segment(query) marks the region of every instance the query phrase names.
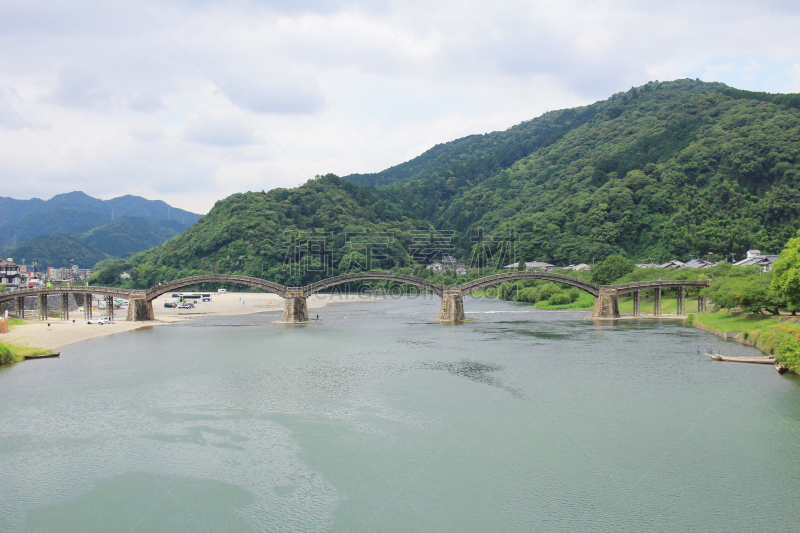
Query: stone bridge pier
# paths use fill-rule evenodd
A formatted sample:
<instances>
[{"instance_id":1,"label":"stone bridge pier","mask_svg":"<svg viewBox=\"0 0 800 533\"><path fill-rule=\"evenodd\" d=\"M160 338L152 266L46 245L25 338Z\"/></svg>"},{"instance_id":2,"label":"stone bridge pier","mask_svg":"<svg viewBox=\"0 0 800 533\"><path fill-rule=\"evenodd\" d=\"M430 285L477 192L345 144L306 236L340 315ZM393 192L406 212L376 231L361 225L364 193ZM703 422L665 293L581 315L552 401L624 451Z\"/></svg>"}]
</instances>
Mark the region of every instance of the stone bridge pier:
<instances>
[{"instance_id":1,"label":"stone bridge pier","mask_svg":"<svg viewBox=\"0 0 800 533\"><path fill-rule=\"evenodd\" d=\"M61 316L62 320L69 320L69 293L62 293L60 296L60 306Z\"/></svg>"},{"instance_id":2,"label":"stone bridge pier","mask_svg":"<svg viewBox=\"0 0 800 533\"><path fill-rule=\"evenodd\" d=\"M37 307L39 316L39 320L47 321L49 317L48 316L48 299L46 294L38 294Z\"/></svg>"},{"instance_id":3,"label":"stone bridge pier","mask_svg":"<svg viewBox=\"0 0 800 533\"><path fill-rule=\"evenodd\" d=\"M306 297L302 291L286 291L284 298L284 310L282 322L297 324L307 323L309 319Z\"/></svg>"},{"instance_id":4,"label":"stone bridge pier","mask_svg":"<svg viewBox=\"0 0 800 533\"><path fill-rule=\"evenodd\" d=\"M455 290L443 290L439 321L443 323L459 323L465 321L465 316L463 302L463 293L461 289Z\"/></svg>"},{"instance_id":5,"label":"stone bridge pier","mask_svg":"<svg viewBox=\"0 0 800 533\"><path fill-rule=\"evenodd\" d=\"M592 316L596 318L618 318L620 317L618 305L617 290L613 289L600 289L597 297L596 297Z\"/></svg>"},{"instance_id":6,"label":"stone bridge pier","mask_svg":"<svg viewBox=\"0 0 800 533\"><path fill-rule=\"evenodd\" d=\"M129 301L127 317L127 321L145 321L154 320L154 313L152 303L152 301L147 301L143 294L129 295ZM89 305L89 309L91 309L91 302Z\"/></svg>"}]
</instances>

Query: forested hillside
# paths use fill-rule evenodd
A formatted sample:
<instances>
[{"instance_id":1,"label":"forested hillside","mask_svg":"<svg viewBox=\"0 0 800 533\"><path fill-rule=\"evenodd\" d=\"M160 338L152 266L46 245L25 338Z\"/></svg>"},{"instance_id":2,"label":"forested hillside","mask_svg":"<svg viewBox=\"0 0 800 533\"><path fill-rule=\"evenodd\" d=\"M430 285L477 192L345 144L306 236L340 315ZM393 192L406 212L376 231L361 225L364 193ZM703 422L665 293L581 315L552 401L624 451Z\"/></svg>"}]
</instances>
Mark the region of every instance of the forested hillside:
<instances>
[{"instance_id":1,"label":"forested hillside","mask_svg":"<svg viewBox=\"0 0 800 533\"><path fill-rule=\"evenodd\" d=\"M235 195L217 203L210 213L189 231L129 261L137 287L159 280L214 270L264 276L287 283L314 281L314 272L293 279L297 270L281 268L292 245L285 245L287 231L314 230L327 234L332 274L361 259L352 245L345 245L347 231L395 231L396 239L373 265L410 267L423 259L412 257L410 230L435 228L454 231L452 254L468 261L477 235L518 235L517 257L561 264L598 261L617 253L634 260L687 259L693 255L744 253L749 247L776 254L800 226L800 115L798 95L774 95L736 90L717 83L681 80L663 83L653 82L583 108L555 111L501 132L472 136L435 147L417 158L377 174L348 176L344 180L330 175L294 189ZM288 262L305 262L302 250Z\"/></svg>"},{"instance_id":2,"label":"forested hillside","mask_svg":"<svg viewBox=\"0 0 800 533\"><path fill-rule=\"evenodd\" d=\"M408 231L429 227L425 221L409 219L398 206L392 204L371 188L360 187L329 174L295 189L275 189L269 192L236 194L217 202L208 215L182 234L151 250L133 257L125 266L133 277L131 284L137 287L147 287L164 280L210 272L226 272L261 277L292 285L307 283L349 269L389 268L410 264ZM385 243L382 253L366 257L367 243Z\"/></svg>"},{"instance_id":3,"label":"forested hillside","mask_svg":"<svg viewBox=\"0 0 800 533\"><path fill-rule=\"evenodd\" d=\"M694 254L742 254L751 247L775 253L798 228L800 209L800 161L800 112L794 106L771 103L760 93L749 99L744 91L736 91L734 98L720 85L683 80L669 83L654 82L595 105L604 109L585 124L580 124L556 142L489 176L471 171L469 163L391 186L382 191L413 214L427 219L438 228L454 229L462 236L458 244L462 254L469 253L469 237L480 228L501 233L513 226L519 233L524 257L559 263L580 262L621 252L635 259L684 259Z\"/></svg>"},{"instance_id":4,"label":"forested hillside","mask_svg":"<svg viewBox=\"0 0 800 533\"><path fill-rule=\"evenodd\" d=\"M0 248L5 256L21 259L27 255L16 248L38 250L37 257L60 257L64 247L57 247L50 251L45 249L46 243L57 243L61 240L37 240L29 246L27 241L43 236L67 235L92 251L84 257L124 256L149 249L183 231L198 220L201 215L174 208L159 200L149 200L136 196L128 195L104 201L77 191L58 195L46 201L38 199L20 200L0 197ZM94 264L81 263L88 268Z\"/></svg>"},{"instance_id":5,"label":"forested hillside","mask_svg":"<svg viewBox=\"0 0 800 533\"><path fill-rule=\"evenodd\" d=\"M18 262L28 264L36 263L41 270L48 266L59 267L68 267L70 259L74 260L72 264L85 268L90 268L98 262L106 258L104 254L91 247L87 246L83 243L65 235L48 235L35 238L11 250L12 257Z\"/></svg>"}]
</instances>

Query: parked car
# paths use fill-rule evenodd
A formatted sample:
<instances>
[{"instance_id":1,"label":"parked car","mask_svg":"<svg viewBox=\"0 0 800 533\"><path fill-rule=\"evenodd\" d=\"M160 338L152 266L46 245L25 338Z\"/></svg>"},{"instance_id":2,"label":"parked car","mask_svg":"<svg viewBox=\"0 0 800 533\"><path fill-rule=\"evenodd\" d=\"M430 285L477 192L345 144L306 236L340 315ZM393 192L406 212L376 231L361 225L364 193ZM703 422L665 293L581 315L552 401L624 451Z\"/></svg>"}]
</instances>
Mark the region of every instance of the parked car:
<instances>
[{"instance_id":1,"label":"parked car","mask_svg":"<svg viewBox=\"0 0 800 533\"><path fill-rule=\"evenodd\" d=\"M210 302L211 300L211 298L209 297L203 297L202 300L204 302Z\"/></svg>"},{"instance_id":2,"label":"parked car","mask_svg":"<svg viewBox=\"0 0 800 533\"><path fill-rule=\"evenodd\" d=\"M107 324L111 324L111 321L109 317L101 317L97 318L88 319L87 324L96 324L100 325Z\"/></svg>"},{"instance_id":3,"label":"parked car","mask_svg":"<svg viewBox=\"0 0 800 533\"><path fill-rule=\"evenodd\" d=\"M174 308L178 307L178 304L175 302L165 302L164 305L165 308Z\"/></svg>"},{"instance_id":4,"label":"parked car","mask_svg":"<svg viewBox=\"0 0 800 533\"><path fill-rule=\"evenodd\" d=\"M220 294L226 294L227 292L227 290L223 288L221 288L216 291Z\"/></svg>"},{"instance_id":5,"label":"parked car","mask_svg":"<svg viewBox=\"0 0 800 533\"><path fill-rule=\"evenodd\" d=\"M183 302L185 303L181 303L178 307L180 309L192 309L195 307L193 303L189 302Z\"/></svg>"}]
</instances>

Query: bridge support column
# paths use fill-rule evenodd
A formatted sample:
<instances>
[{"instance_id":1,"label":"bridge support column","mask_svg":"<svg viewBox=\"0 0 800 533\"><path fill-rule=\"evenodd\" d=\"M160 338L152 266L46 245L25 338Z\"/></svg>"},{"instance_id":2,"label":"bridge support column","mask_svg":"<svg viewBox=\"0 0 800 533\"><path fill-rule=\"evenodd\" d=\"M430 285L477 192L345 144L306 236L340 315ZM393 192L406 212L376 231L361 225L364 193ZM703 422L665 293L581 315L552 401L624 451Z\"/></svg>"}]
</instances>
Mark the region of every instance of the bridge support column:
<instances>
[{"instance_id":1,"label":"bridge support column","mask_svg":"<svg viewBox=\"0 0 800 533\"><path fill-rule=\"evenodd\" d=\"M444 290L442 296L441 308L440 310L439 321L445 323L457 323L465 321L465 316L463 304L463 295L462 290Z\"/></svg>"},{"instance_id":2,"label":"bridge support column","mask_svg":"<svg viewBox=\"0 0 800 533\"><path fill-rule=\"evenodd\" d=\"M309 321L307 305L307 301L302 291L286 291L284 298L284 310L282 322L287 323L305 323Z\"/></svg>"},{"instance_id":3,"label":"bridge support column","mask_svg":"<svg viewBox=\"0 0 800 533\"><path fill-rule=\"evenodd\" d=\"M640 295L640 291L632 291L633 299L633 316L636 317L640 316L640 306L641 300Z\"/></svg>"},{"instance_id":4,"label":"bridge support column","mask_svg":"<svg viewBox=\"0 0 800 533\"><path fill-rule=\"evenodd\" d=\"M40 294L38 297L38 307L39 319L45 321L48 319L48 304L47 295Z\"/></svg>"},{"instance_id":5,"label":"bridge support column","mask_svg":"<svg viewBox=\"0 0 800 533\"><path fill-rule=\"evenodd\" d=\"M698 313L706 311L705 310L705 297L699 294L698 296L697 311Z\"/></svg>"},{"instance_id":6,"label":"bridge support column","mask_svg":"<svg viewBox=\"0 0 800 533\"><path fill-rule=\"evenodd\" d=\"M685 315L685 287L676 287L677 307L677 315Z\"/></svg>"},{"instance_id":7,"label":"bridge support column","mask_svg":"<svg viewBox=\"0 0 800 533\"><path fill-rule=\"evenodd\" d=\"M107 315L112 322L113 322L114 319L113 314L114 310L113 301L113 296L105 296ZM152 308L152 303L150 303L150 307Z\"/></svg>"},{"instance_id":8,"label":"bridge support column","mask_svg":"<svg viewBox=\"0 0 800 533\"><path fill-rule=\"evenodd\" d=\"M69 320L69 293L62 293L60 301L61 312L61 316L62 320Z\"/></svg>"},{"instance_id":9,"label":"bridge support column","mask_svg":"<svg viewBox=\"0 0 800 533\"><path fill-rule=\"evenodd\" d=\"M660 287L656 287L654 290L654 316L661 316L662 312L661 305L661 296L662 296Z\"/></svg>"},{"instance_id":10,"label":"bridge support column","mask_svg":"<svg viewBox=\"0 0 800 533\"><path fill-rule=\"evenodd\" d=\"M17 318L24 319L25 315L25 297L16 297L16 312Z\"/></svg>"},{"instance_id":11,"label":"bridge support column","mask_svg":"<svg viewBox=\"0 0 800 533\"><path fill-rule=\"evenodd\" d=\"M598 318L620 318L618 305L617 292L615 289L600 289L599 293L595 300L593 313L593 317Z\"/></svg>"},{"instance_id":12,"label":"bridge support column","mask_svg":"<svg viewBox=\"0 0 800 533\"><path fill-rule=\"evenodd\" d=\"M130 295L127 318L128 321L145 321L154 320L154 314L151 300L147 301L142 295L139 294L135 295Z\"/></svg>"}]
</instances>

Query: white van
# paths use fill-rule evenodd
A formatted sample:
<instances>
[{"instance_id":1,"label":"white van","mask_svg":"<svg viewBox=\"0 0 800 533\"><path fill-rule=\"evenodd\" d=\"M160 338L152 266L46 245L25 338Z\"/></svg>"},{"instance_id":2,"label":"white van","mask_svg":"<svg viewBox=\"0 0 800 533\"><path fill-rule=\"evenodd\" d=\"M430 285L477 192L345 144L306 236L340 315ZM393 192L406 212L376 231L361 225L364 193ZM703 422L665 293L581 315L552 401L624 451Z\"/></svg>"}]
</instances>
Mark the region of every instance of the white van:
<instances>
[{"instance_id":1,"label":"white van","mask_svg":"<svg viewBox=\"0 0 800 533\"><path fill-rule=\"evenodd\" d=\"M226 294L227 292L227 290L223 288L219 288L221 289L218 289L218 294Z\"/></svg>"}]
</instances>

